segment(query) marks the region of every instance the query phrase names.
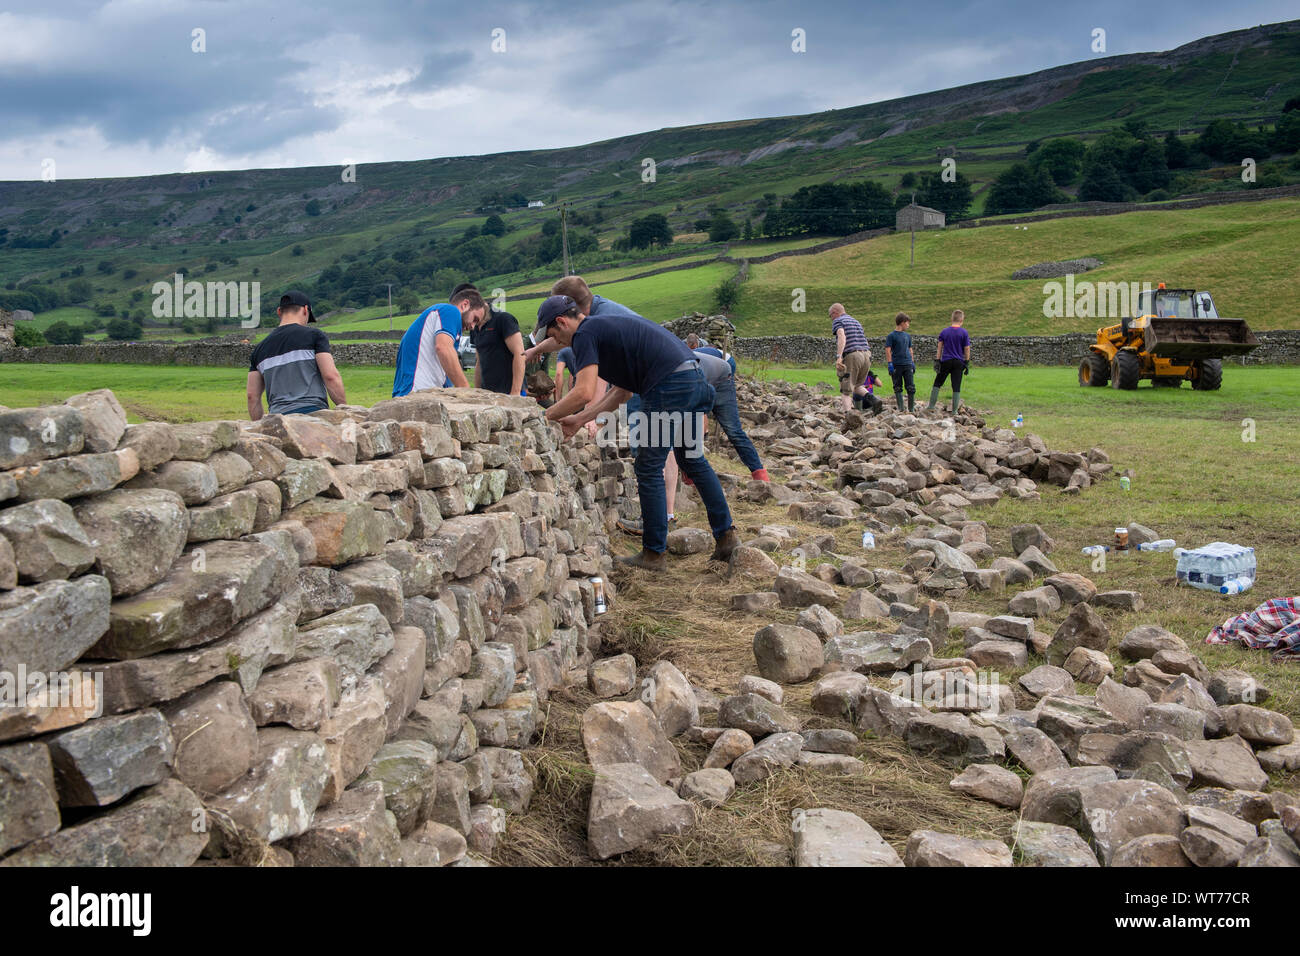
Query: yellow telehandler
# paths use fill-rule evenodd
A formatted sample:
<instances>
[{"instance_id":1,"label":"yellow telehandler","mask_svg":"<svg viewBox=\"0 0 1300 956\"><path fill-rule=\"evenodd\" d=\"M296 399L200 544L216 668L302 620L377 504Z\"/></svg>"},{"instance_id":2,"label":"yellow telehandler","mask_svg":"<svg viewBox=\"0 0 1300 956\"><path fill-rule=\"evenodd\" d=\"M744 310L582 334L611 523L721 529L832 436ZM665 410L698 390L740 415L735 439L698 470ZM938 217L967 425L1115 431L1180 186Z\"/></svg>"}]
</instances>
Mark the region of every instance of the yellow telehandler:
<instances>
[{"instance_id":1,"label":"yellow telehandler","mask_svg":"<svg viewBox=\"0 0 1300 956\"><path fill-rule=\"evenodd\" d=\"M1078 379L1081 386L1102 387L1109 383L1114 388L1132 390L1145 378L1155 386L1178 387L1187 379L1195 390L1218 390L1222 383L1222 357L1245 354L1260 344L1243 319L1219 318L1210 292L1187 289L1167 289L1162 282L1157 288L1140 291L1134 317L1122 319L1121 324L1098 329L1097 340L1079 366Z\"/></svg>"}]
</instances>

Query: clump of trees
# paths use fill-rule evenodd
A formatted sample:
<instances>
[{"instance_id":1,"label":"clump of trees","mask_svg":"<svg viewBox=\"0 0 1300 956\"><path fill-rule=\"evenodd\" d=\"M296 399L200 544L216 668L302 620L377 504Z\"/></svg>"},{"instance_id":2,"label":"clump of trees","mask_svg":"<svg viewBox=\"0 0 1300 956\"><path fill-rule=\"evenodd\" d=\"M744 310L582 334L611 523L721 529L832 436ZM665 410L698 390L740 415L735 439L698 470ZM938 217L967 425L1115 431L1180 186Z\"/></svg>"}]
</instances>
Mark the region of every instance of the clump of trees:
<instances>
[{"instance_id":1,"label":"clump of trees","mask_svg":"<svg viewBox=\"0 0 1300 956\"><path fill-rule=\"evenodd\" d=\"M85 332L83 326L60 320L51 324L44 332L45 339L48 343L58 345L78 345L83 343Z\"/></svg>"},{"instance_id":2,"label":"clump of trees","mask_svg":"<svg viewBox=\"0 0 1300 956\"><path fill-rule=\"evenodd\" d=\"M1165 199L1172 195L1204 188L1204 181L1198 182L1192 172L1223 164L1238 165L1248 158L1260 163L1277 154L1295 154L1300 148L1300 109L1287 109L1271 131L1261 126L1254 129L1226 120L1214 120L1197 136L1184 138L1169 130L1162 138L1151 133L1143 120L1130 120L1088 143L1066 137L1027 146L1026 159L1003 172L993 184L984 210L989 214L1026 212L1049 203L1066 201L1069 197L1058 188L1076 186L1079 201L1124 202ZM1282 176L1275 170L1261 170L1253 186L1282 185Z\"/></svg>"},{"instance_id":3,"label":"clump of trees","mask_svg":"<svg viewBox=\"0 0 1300 956\"><path fill-rule=\"evenodd\" d=\"M117 318L108 323L105 330L108 338L115 341L134 341L143 337L143 328L139 321L133 318Z\"/></svg>"},{"instance_id":4,"label":"clump of trees","mask_svg":"<svg viewBox=\"0 0 1300 956\"><path fill-rule=\"evenodd\" d=\"M35 347L47 344L45 337L39 330L25 323L15 323L14 336L15 345L19 347Z\"/></svg>"},{"instance_id":5,"label":"clump of trees","mask_svg":"<svg viewBox=\"0 0 1300 956\"><path fill-rule=\"evenodd\" d=\"M767 212L762 221L762 231L766 236L826 235L845 235L890 225L894 222L895 201L886 189L877 182L866 181L855 183L825 183L802 187Z\"/></svg>"}]
</instances>

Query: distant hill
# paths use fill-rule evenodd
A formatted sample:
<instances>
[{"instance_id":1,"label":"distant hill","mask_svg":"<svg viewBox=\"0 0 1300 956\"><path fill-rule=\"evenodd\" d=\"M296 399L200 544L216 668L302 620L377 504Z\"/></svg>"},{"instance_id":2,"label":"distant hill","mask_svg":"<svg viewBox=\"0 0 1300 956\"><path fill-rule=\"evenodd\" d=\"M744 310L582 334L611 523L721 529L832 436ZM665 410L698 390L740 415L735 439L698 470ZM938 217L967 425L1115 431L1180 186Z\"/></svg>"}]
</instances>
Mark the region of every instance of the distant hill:
<instances>
[{"instance_id":1,"label":"distant hill","mask_svg":"<svg viewBox=\"0 0 1300 956\"><path fill-rule=\"evenodd\" d=\"M1171 51L1102 57L1032 73L840 110L665 129L570 148L358 166L352 183L338 166L198 173L111 179L0 183L0 284L11 290L33 283L57 289L63 304L147 313L150 285L180 269L194 278L260 281L267 294L295 286L314 288L328 269L355 272L368 305L377 303L392 282L394 299L440 296L450 275L466 275L513 290L546 282L558 272L555 261L542 261L559 239L542 233L555 227L558 203L568 203L575 237L599 246L576 255L575 268L592 269L653 254L613 252L608 246L638 217L660 212L678 237L672 253L715 256L723 249L697 233L699 221L720 207L739 223L760 221L763 209L804 185L831 180L874 180L894 193L905 174L938 169L938 149L949 150L975 189L974 213L981 212L988 185L1034 142L1065 136L1087 139L1135 119L1153 131L1191 133L1220 118L1256 126L1277 122L1288 99L1300 96L1300 20L1202 38ZM497 211L508 231L492 239L491 276L455 243ZM655 161L655 182L642 182L643 159ZM90 298L73 298L75 279L90 283ZM544 200L543 209L510 206L520 200ZM1223 175L1214 188L1239 188L1232 176Z\"/></svg>"}]
</instances>

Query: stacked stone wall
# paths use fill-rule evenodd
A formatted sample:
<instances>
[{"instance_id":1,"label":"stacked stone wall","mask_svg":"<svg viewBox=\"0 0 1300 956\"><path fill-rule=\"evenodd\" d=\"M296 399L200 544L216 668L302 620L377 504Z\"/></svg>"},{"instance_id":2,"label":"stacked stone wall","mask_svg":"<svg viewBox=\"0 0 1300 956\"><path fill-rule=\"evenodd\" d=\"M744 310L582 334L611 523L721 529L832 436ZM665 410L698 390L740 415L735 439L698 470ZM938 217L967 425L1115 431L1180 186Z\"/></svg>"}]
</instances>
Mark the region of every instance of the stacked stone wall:
<instances>
[{"instance_id":1,"label":"stacked stone wall","mask_svg":"<svg viewBox=\"0 0 1300 956\"><path fill-rule=\"evenodd\" d=\"M585 441L564 442L534 402L476 391L419 393L370 407L345 406L312 415L178 425L130 424L112 392L98 390L43 408L0 411L0 779L0 865L190 865L198 862L428 865L476 862L489 856L507 815L526 810L534 784L519 752L534 739L549 692L585 675L601 640L595 583L611 564L606 533L630 484L630 464Z\"/></svg>"}]
</instances>

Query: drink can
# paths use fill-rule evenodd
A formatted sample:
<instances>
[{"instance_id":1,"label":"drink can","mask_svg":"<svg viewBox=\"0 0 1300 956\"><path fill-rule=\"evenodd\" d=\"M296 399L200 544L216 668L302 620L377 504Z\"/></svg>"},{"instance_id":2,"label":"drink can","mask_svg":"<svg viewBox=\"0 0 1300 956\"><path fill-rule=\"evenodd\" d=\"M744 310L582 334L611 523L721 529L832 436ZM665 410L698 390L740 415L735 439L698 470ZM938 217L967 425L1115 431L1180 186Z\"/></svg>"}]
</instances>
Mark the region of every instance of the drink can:
<instances>
[{"instance_id":1,"label":"drink can","mask_svg":"<svg viewBox=\"0 0 1300 956\"><path fill-rule=\"evenodd\" d=\"M594 610L596 614L604 614L607 610L607 604L604 585L602 578L598 576L590 578L594 593Z\"/></svg>"},{"instance_id":2,"label":"drink can","mask_svg":"<svg viewBox=\"0 0 1300 956\"><path fill-rule=\"evenodd\" d=\"M1117 527L1114 532L1115 536L1115 549L1118 551L1128 550L1129 532L1126 527Z\"/></svg>"},{"instance_id":3,"label":"drink can","mask_svg":"<svg viewBox=\"0 0 1300 956\"><path fill-rule=\"evenodd\" d=\"M1130 489L1131 482L1129 476L1121 476L1119 480L1120 486L1122 490L1127 491Z\"/></svg>"}]
</instances>

